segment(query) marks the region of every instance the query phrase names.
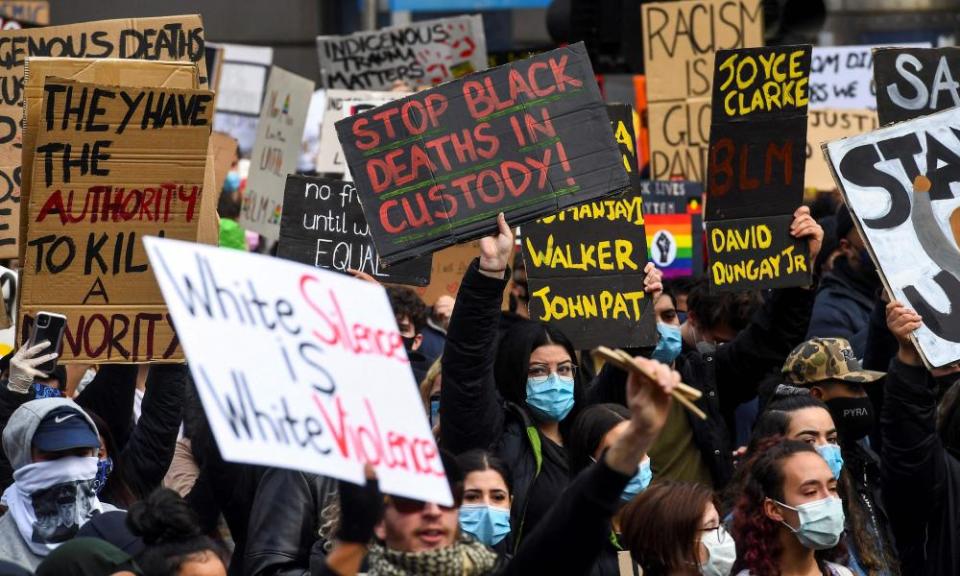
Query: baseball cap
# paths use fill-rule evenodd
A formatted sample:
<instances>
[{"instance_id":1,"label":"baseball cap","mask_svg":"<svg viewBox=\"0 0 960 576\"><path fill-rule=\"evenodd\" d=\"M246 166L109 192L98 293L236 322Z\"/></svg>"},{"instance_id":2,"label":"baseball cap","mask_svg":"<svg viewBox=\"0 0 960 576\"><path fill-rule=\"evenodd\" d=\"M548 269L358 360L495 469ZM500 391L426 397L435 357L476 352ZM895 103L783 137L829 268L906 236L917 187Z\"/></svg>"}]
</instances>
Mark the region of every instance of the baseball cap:
<instances>
[{"instance_id":1,"label":"baseball cap","mask_svg":"<svg viewBox=\"0 0 960 576\"><path fill-rule=\"evenodd\" d=\"M33 447L46 452L54 452L80 448L98 448L100 444L98 435L78 408L70 406L62 406L46 414L39 424L33 437Z\"/></svg>"},{"instance_id":2,"label":"baseball cap","mask_svg":"<svg viewBox=\"0 0 960 576\"><path fill-rule=\"evenodd\" d=\"M842 338L814 338L797 346L786 359L781 372L788 383L795 385L808 386L827 381L842 381L861 384L874 382L884 377L885 373L863 369L847 340Z\"/></svg>"}]
</instances>

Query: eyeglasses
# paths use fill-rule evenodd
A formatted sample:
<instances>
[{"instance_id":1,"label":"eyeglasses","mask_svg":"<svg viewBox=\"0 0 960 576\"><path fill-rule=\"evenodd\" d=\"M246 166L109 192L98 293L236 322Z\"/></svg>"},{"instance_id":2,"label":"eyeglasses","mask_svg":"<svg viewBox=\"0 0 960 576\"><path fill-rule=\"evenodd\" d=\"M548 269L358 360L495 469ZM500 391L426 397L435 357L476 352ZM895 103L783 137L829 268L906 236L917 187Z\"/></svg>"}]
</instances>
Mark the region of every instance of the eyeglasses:
<instances>
[{"instance_id":1,"label":"eyeglasses","mask_svg":"<svg viewBox=\"0 0 960 576\"><path fill-rule=\"evenodd\" d=\"M547 380L551 373L550 366L543 364L534 364L529 366L528 371L528 378L532 379L537 382L542 382ZM575 377L578 366L568 362L556 366L556 373L559 377L566 378L571 378Z\"/></svg>"},{"instance_id":2,"label":"eyeglasses","mask_svg":"<svg viewBox=\"0 0 960 576\"><path fill-rule=\"evenodd\" d=\"M385 504L393 506L400 514L413 514L422 512L428 503L420 500L413 499L391 495L386 495L384 499ZM450 511L460 507L463 499L463 489L461 485L452 490L454 504L450 506L437 505L442 511Z\"/></svg>"},{"instance_id":3,"label":"eyeglasses","mask_svg":"<svg viewBox=\"0 0 960 576\"><path fill-rule=\"evenodd\" d=\"M699 530L705 534L713 531L717 532L717 540L719 543L723 543L725 539L727 534L726 530L722 529L724 527L720 524L714 527L704 528Z\"/></svg>"}]
</instances>

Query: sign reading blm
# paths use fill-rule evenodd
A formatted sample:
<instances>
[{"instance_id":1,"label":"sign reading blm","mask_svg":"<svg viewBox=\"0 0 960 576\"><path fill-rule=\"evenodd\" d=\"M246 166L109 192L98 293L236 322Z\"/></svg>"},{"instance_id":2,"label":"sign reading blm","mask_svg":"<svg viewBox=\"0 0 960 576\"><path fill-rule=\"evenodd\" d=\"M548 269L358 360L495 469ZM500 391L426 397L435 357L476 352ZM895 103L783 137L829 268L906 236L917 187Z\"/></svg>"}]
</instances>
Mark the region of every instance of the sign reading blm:
<instances>
[{"instance_id":1,"label":"sign reading blm","mask_svg":"<svg viewBox=\"0 0 960 576\"><path fill-rule=\"evenodd\" d=\"M831 142L824 145L828 158L853 219L875 262L890 296L913 308L922 316L923 326L914 333L915 342L928 367L941 367L960 360L960 217L954 188L960 177L960 107L897 124L868 133ZM929 191L914 190L914 180L924 174L932 184Z\"/></svg>"},{"instance_id":2,"label":"sign reading blm","mask_svg":"<svg viewBox=\"0 0 960 576\"><path fill-rule=\"evenodd\" d=\"M625 190L630 185L584 45L578 43L429 89L337 122L337 132L382 260L391 264L495 232L497 213L504 212L510 225L518 225L593 200Z\"/></svg>"},{"instance_id":3,"label":"sign reading blm","mask_svg":"<svg viewBox=\"0 0 960 576\"><path fill-rule=\"evenodd\" d=\"M345 272L355 270L367 273L381 282L425 286L430 283L431 255L423 257L386 268L382 266L370 236L370 232L354 187L351 183L330 179L291 175L286 179L277 256L317 267Z\"/></svg>"}]
</instances>

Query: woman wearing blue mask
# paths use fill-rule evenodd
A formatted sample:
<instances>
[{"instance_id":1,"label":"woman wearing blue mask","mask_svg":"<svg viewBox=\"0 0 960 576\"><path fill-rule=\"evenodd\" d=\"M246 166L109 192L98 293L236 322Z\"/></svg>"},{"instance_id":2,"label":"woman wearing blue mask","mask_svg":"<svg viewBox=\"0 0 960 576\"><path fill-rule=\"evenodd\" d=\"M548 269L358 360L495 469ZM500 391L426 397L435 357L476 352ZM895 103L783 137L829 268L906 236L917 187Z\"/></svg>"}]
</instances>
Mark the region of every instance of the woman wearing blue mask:
<instances>
[{"instance_id":1,"label":"woman wearing blue mask","mask_svg":"<svg viewBox=\"0 0 960 576\"><path fill-rule=\"evenodd\" d=\"M511 549L509 536L511 531L510 515L512 496L509 471L506 465L498 458L482 450L473 450L457 457L457 463L464 475L463 501L459 511L460 526L462 530L499 553L509 553Z\"/></svg>"},{"instance_id":2,"label":"woman wearing blue mask","mask_svg":"<svg viewBox=\"0 0 960 576\"><path fill-rule=\"evenodd\" d=\"M471 264L463 278L449 326L442 364L440 443L443 447L457 454L476 449L488 450L503 460L511 470L514 501L511 513L513 543L518 545L555 503L571 479L566 446L571 424L584 403L583 384L578 377L577 355L569 339L557 330L539 322L518 321L500 334L501 305L510 275L509 264L516 248L513 233L502 214L498 217L499 233L480 240L480 257ZM649 292L661 290L658 275L649 275L644 288Z\"/></svg>"},{"instance_id":3,"label":"woman wearing blue mask","mask_svg":"<svg viewBox=\"0 0 960 576\"><path fill-rule=\"evenodd\" d=\"M758 455L752 466L745 490L736 508L733 533L737 546L739 576L773 576L786 573L808 576L852 576L852 571L837 562L845 560L846 552L841 542L845 519L835 477L826 462L810 444L793 440L783 440L775 443Z\"/></svg>"}]
</instances>

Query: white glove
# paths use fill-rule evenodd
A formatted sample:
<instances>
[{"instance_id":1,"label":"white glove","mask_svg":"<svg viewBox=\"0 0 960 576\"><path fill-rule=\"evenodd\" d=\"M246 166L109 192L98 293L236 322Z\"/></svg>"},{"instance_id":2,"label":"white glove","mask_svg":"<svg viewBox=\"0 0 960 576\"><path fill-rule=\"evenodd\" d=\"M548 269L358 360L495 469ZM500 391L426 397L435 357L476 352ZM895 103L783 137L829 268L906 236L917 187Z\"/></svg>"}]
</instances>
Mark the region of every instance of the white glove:
<instances>
[{"instance_id":1,"label":"white glove","mask_svg":"<svg viewBox=\"0 0 960 576\"><path fill-rule=\"evenodd\" d=\"M29 347L20 347L10 361L8 384L8 389L15 393L26 394L37 377L47 378L47 374L37 369L36 367L58 357L58 353L54 352L37 357L38 354L50 346L50 342L44 341Z\"/></svg>"}]
</instances>

